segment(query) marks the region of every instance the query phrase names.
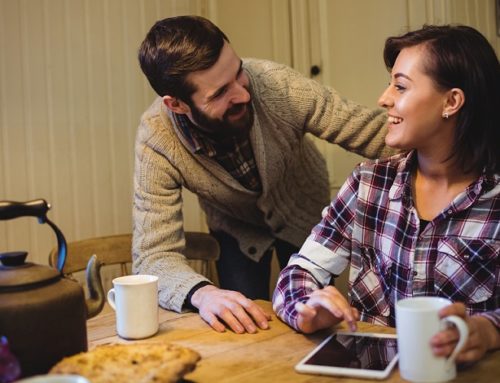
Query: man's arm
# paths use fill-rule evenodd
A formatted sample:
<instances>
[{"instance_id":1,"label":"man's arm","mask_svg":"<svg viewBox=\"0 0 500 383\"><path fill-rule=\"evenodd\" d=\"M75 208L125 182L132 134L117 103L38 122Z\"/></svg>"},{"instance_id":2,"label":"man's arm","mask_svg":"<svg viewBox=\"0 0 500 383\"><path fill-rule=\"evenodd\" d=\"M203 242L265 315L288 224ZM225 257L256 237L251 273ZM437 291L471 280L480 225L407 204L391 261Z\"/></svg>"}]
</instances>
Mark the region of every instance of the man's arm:
<instances>
[{"instance_id":1,"label":"man's arm","mask_svg":"<svg viewBox=\"0 0 500 383\"><path fill-rule=\"evenodd\" d=\"M249 74L256 97L264 99L268 114L273 115L273 120L278 121L283 125L295 129L301 134L310 133L331 143L337 144L347 150L368 158L385 157L397 153L385 145L386 125L387 118L386 111L379 108L375 109L365 107L355 102L344 98L332 88L323 85L314 80L305 77L296 71L286 66L268 61L267 60L245 60L245 67Z\"/></svg>"},{"instance_id":2,"label":"man's arm","mask_svg":"<svg viewBox=\"0 0 500 383\"><path fill-rule=\"evenodd\" d=\"M183 253L185 242L183 227L181 178L176 170L159 150L151 145L149 138L142 139L140 130L136 147L136 158L134 184L133 226L133 266L134 272L157 275L159 279L159 303L162 307L179 312L182 310L185 298L192 287L203 281L209 281L206 277L196 273L188 264Z\"/></svg>"},{"instance_id":3,"label":"man's arm","mask_svg":"<svg viewBox=\"0 0 500 383\"><path fill-rule=\"evenodd\" d=\"M223 331L226 325L237 333L246 332L255 332L257 327L264 329L268 327L269 314L264 312L257 304L237 292L219 289L211 284L203 284L209 280L194 271L188 264L182 252L185 245L183 227L181 185L181 176L158 147L154 147L150 144L151 138L140 136L148 133L148 128L140 129L136 149L136 163L135 168L133 220L134 218L133 267L135 272L159 276L159 303L162 307L179 312L190 304L199 310L201 316L217 331ZM201 287L190 294L196 286ZM189 294L190 303L185 301Z\"/></svg>"}]
</instances>

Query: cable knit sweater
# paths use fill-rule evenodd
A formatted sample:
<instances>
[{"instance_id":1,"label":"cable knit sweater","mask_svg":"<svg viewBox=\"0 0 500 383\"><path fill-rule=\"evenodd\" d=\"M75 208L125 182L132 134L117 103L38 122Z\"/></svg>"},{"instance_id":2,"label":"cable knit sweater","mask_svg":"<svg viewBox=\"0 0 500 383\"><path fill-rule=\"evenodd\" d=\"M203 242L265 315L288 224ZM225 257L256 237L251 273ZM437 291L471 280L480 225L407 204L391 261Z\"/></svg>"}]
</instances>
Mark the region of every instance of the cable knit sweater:
<instances>
[{"instance_id":1,"label":"cable knit sweater","mask_svg":"<svg viewBox=\"0 0 500 383\"><path fill-rule=\"evenodd\" d=\"M162 307L181 312L186 295L193 286L207 278L194 272L187 264L183 254L184 242L181 188L185 187L197 195L212 230L227 232L238 240L241 250L254 260L258 260L272 243L274 238L279 238L297 246L301 245L313 226L321 219L321 210L330 202L327 167L323 158L314 145L304 134L309 133L369 158L391 154L384 145L386 114L381 110L372 110L342 98L336 91L304 77L288 67L265 60L246 59L243 66L250 80L250 90L254 112L254 123L250 133L250 139L261 179L263 191L258 193L245 189L218 164L205 156L193 154L173 126L173 119L159 97L142 116L136 139L133 220L133 267L135 272L159 275L159 302Z\"/></svg>"}]
</instances>

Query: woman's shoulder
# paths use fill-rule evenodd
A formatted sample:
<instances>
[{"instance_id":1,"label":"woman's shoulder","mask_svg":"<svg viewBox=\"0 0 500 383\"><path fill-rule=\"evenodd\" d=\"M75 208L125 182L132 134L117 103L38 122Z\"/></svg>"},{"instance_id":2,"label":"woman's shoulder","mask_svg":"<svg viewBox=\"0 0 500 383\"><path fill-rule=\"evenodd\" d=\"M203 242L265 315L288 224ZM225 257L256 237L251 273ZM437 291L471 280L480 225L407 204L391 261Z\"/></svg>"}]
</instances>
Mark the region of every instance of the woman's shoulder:
<instances>
[{"instance_id":1,"label":"woman's shoulder","mask_svg":"<svg viewBox=\"0 0 500 383\"><path fill-rule=\"evenodd\" d=\"M396 174L400 172L406 171L411 166L413 161L413 157L412 152L402 152L389 157L382 158L371 160L367 160L362 162L357 165L355 170L360 174L370 174L379 175L383 174L385 175Z\"/></svg>"}]
</instances>

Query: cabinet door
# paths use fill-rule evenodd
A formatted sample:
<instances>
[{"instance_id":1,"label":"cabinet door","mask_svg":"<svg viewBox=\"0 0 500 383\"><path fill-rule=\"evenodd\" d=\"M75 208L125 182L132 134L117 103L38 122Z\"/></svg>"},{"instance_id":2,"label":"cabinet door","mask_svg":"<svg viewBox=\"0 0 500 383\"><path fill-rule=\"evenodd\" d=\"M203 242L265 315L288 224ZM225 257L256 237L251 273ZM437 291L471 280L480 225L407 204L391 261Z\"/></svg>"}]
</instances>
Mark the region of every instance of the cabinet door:
<instances>
[{"instance_id":1,"label":"cabinet door","mask_svg":"<svg viewBox=\"0 0 500 383\"><path fill-rule=\"evenodd\" d=\"M375 1L357 0L290 0L290 6L293 61L296 68L306 75L310 75L310 69L315 65L320 71L314 78L318 81L333 87L346 97L370 107L377 107L377 99L387 85L389 78L382 59L383 46L387 37L404 33L421 27L425 24L436 24L459 23L473 26L486 36L499 53L500 49L500 38L496 33L494 0L484 1L466 0L458 1L436 0L421 1L379 0ZM317 140L315 141L327 160L330 178L331 194L335 195L356 164L361 161L361 157L345 151L337 146Z\"/></svg>"}]
</instances>

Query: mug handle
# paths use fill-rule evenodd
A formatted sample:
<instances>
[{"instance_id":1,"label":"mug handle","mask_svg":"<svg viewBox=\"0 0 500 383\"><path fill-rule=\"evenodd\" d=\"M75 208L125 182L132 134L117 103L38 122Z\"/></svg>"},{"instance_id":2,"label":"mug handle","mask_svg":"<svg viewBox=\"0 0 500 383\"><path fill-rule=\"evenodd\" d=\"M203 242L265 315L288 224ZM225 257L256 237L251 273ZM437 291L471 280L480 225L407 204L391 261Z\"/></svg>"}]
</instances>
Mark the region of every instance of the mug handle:
<instances>
[{"instance_id":1,"label":"mug handle","mask_svg":"<svg viewBox=\"0 0 500 383\"><path fill-rule=\"evenodd\" d=\"M463 348L468 338L469 333L469 329L467 323L461 318L457 316L453 315L441 319L445 322L448 322L454 324L459 332L459 340L455 348L450 356L447 360L448 363L454 362L458 354Z\"/></svg>"},{"instance_id":2,"label":"mug handle","mask_svg":"<svg viewBox=\"0 0 500 383\"><path fill-rule=\"evenodd\" d=\"M115 289L113 288L109 290L107 294L107 300L109 304L112 308L112 309L116 311L115 300Z\"/></svg>"}]
</instances>

